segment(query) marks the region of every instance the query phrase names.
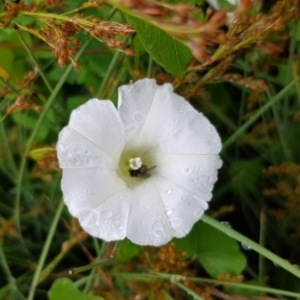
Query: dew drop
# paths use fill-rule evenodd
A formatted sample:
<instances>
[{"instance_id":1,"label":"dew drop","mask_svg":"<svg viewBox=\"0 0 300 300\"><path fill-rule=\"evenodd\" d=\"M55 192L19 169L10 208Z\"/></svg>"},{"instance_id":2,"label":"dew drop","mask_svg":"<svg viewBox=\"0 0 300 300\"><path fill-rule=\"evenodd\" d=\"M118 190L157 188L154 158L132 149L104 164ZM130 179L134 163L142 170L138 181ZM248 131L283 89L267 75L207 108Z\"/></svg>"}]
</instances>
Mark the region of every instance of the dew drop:
<instances>
[{"instance_id":1,"label":"dew drop","mask_svg":"<svg viewBox=\"0 0 300 300\"><path fill-rule=\"evenodd\" d=\"M189 168L185 168L184 167L183 172L187 174L192 172L193 171Z\"/></svg>"},{"instance_id":2,"label":"dew drop","mask_svg":"<svg viewBox=\"0 0 300 300\"><path fill-rule=\"evenodd\" d=\"M248 245L244 243L241 243L241 245L242 249L247 251L252 250L251 246Z\"/></svg>"},{"instance_id":3,"label":"dew drop","mask_svg":"<svg viewBox=\"0 0 300 300\"><path fill-rule=\"evenodd\" d=\"M167 190L166 192L169 196L172 192L171 190Z\"/></svg>"},{"instance_id":4,"label":"dew drop","mask_svg":"<svg viewBox=\"0 0 300 300\"><path fill-rule=\"evenodd\" d=\"M135 112L133 115L133 119L134 119L136 123L143 123L145 120L145 115L141 112Z\"/></svg>"},{"instance_id":5,"label":"dew drop","mask_svg":"<svg viewBox=\"0 0 300 300\"><path fill-rule=\"evenodd\" d=\"M169 217L171 215L173 211L171 210L169 210L166 212Z\"/></svg>"},{"instance_id":6,"label":"dew drop","mask_svg":"<svg viewBox=\"0 0 300 300\"><path fill-rule=\"evenodd\" d=\"M74 158L73 161L73 165L79 166L80 164L80 160L78 158Z\"/></svg>"},{"instance_id":7,"label":"dew drop","mask_svg":"<svg viewBox=\"0 0 300 300\"><path fill-rule=\"evenodd\" d=\"M101 101L101 105L104 106L106 106L106 102L105 101Z\"/></svg>"},{"instance_id":8,"label":"dew drop","mask_svg":"<svg viewBox=\"0 0 300 300\"><path fill-rule=\"evenodd\" d=\"M162 236L163 232L163 230L159 228L157 229L155 229L154 232L156 236Z\"/></svg>"},{"instance_id":9,"label":"dew drop","mask_svg":"<svg viewBox=\"0 0 300 300\"><path fill-rule=\"evenodd\" d=\"M90 154L90 151L88 150L84 150L84 154L86 155Z\"/></svg>"},{"instance_id":10,"label":"dew drop","mask_svg":"<svg viewBox=\"0 0 300 300\"><path fill-rule=\"evenodd\" d=\"M75 151L76 154L80 154L81 153L81 149L80 148L76 148Z\"/></svg>"},{"instance_id":11,"label":"dew drop","mask_svg":"<svg viewBox=\"0 0 300 300\"><path fill-rule=\"evenodd\" d=\"M137 125L132 124L128 126L124 129L124 133L127 135L129 135L135 133L138 127Z\"/></svg>"},{"instance_id":12,"label":"dew drop","mask_svg":"<svg viewBox=\"0 0 300 300\"><path fill-rule=\"evenodd\" d=\"M72 157L72 153L71 152L67 152L66 155L67 158L71 158Z\"/></svg>"},{"instance_id":13,"label":"dew drop","mask_svg":"<svg viewBox=\"0 0 300 300\"><path fill-rule=\"evenodd\" d=\"M215 133L215 129L214 126L210 125L208 125L208 132L211 133Z\"/></svg>"},{"instance_id":14,"label":"dew drop","mask_svg":"<svg viewBox=\"0 0 300 300\"><path fill-rule=\"evenodd\" d=\"M103 210L102 212L101 210L100 216L105 219L108 219L112 217L113 215L113 213L109 210Z\"/></svg>"},{"instance_id":15,"label":"dew drop","mask_svg":"<svg viewBox=\"0 0 300 300\"><path fill-rule=\"evenodd\" d=\"M229 228L231 228L231 224L230 223L226 221L222 221L221 224Z\"/></svg>"},{"instance_id":16,"label":"dew drop","mask_svg":"<svg viewBox=\"0 0 300 300\"><path fill-rule=\"evenodd\" d=\"M213 176L209 176L207 179L207 183L209 184L213 184L215 181L214 177Z\"/></svg>"},{"instance_id":17,"label":"dew drop","mask_svg":"<svg viewBox=\"0 0 300 300\"><path fill-rule=\"evenodd\" d=\"M63 152L65 148L63 144L62 143L58 143L56 146L58 152Z\"/></svg>"}]
</instances>

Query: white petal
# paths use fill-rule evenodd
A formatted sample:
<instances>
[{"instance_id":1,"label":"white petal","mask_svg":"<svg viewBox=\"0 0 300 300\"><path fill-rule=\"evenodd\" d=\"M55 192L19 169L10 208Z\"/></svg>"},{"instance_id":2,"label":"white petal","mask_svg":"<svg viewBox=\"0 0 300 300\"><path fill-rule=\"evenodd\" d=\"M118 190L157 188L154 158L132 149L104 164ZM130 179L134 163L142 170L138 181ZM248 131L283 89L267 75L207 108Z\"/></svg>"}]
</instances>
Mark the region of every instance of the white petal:
<instances>
[{"instance_id":1,"label":"white petal","mask_svg":"<svg viewBox=\"0 0 300 300\"><path fill-rule=\"evenodd\" d=\"M222 163L220 159L217 155L181 155L178 154L174 155L167 155L156 157L157 164L153 178L158 176L172 182L179 187L185 190L190 194L202 201L209 201L212 196L211 192L217 179L217 169L221 167Z\"/></svg>"},{"instance_id":2,"label":"white petal","mask_svg":"<svg viewBox=\"0 0 300 300\"><path fill-rule=\"evenodd\" d=\"M91 141L73 129L69 127L65 127L60 133L58 142L56 146L57 152L58 157L61 168L97 168L116 169L118 165L102 150Z\"/></svg>"},{"instance_id":3,"label":"white petal","mask_svg":"<svg viewBox=\"0 0 300 300\"><path fill-rule=\"evenodd\" d=\"M187 123L185 125L182 129L178 131L168 139L165 140L155 147L150 149L151 153L156 153L157 155L165 153L176 154L174 153L183 154L216 154L220 152L221 148L221 141L219 136L215 128L202 113L197 113L197 115Z\"/></svg>"},{"instance_id":4,"label":"white petal","mask_svg":"<svg viewBox=\"0 0 300 300\"><path fill-rule=\"evenodd\" d=\"M109 197L97 207L92 209L89 209L86 214L82 214L79 218L79 221L84 230L88 232L91 235L102 239L108 241L116 240L120 240L125 238L126 234L128 219L130 208L130 196L131 192L126 188L122 190Z\"/></svg>"},{"instance_id":5,"label":"white petal","mask_svg":"<svg viewBox=\"0 0 300 300\"><path fill-rule=\"evenodd\" d=\"M175 133L185 127L186 123L195 117L198 113L188 102L181 97L175 94L171 85L167 84L161 86L157 86L154 80L144 79L130 85L122 86L119 90L119 108L120 116L124 125L126 143L132 147L145 147L149 146L153 147L159 143L170 138Z\"/></svg>"},{"instance_id":6,"label":"white petal","mask_svg":"<svg viewBox=\"0 0 300 300\"><path fill-rule=\"evenodd\" d=\"M173 236L173 231L168 220L165 209L162 203L160 196L156 187L149 178L136 188L132 190L131 208L128 221L127 237L135 243L142 245L148 245L159 246L168 242Z\"/></svg>"},{"instance_id":7,"label":"white petal","mask_svg":"<svg viewBox=\"0 0 300 300\"><path fill-rule=\"evenodd\" d=\"M179 186L168 180L156 177L155 180L158 191L170 223L174 233L173 232L174 237L182 237L188 234L195 222L199 220L208 206L206 201L198 199L190 193L185 189Z\"/></svg>"},{"instance_id":8,"label":"white petal","mask_svg":"<svg viewBox=\"0 0 300 300\"><path fill-rule=\"evenodd\" d=\"M87 210L91 210L96 208L108 198L127 188L124 182L117 174L115 170L95 169L64 169L61 185L64 197L64 200L68 207L71 214L76 217L86 214Z\"/></svg>"},{"instance_id":9,"label":"white petal","mask_svg":"<svg viewBox=\"0 0 300 300\"><path fill-rule=\"evenodd\" d=\"M123 151L124 143L123 127L118 113L112 102L107 100L92 99L72 112L68 126L74 129L91 141L107 154L116 162L118 162L122 149Z\"/></svg>"}]
</instances>

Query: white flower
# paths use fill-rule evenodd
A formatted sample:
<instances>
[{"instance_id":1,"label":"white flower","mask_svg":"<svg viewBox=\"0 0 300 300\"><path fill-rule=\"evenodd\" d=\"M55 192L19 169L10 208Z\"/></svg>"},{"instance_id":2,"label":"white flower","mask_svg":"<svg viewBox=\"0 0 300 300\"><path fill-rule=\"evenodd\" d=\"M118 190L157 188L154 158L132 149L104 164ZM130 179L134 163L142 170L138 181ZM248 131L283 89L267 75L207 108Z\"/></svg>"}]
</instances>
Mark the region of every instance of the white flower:
<instances>
[{"instance_id":1,"label":"white flower","mask_svg":"<svg viewBox=\"0 0 300 300\"><path fill-rule=\"evenodd\" d=\"M220 139L215 129L206 118L181 97L175 94L170 83L158 87L153 79L145 79L119 88L118 111L110 100L91 99L72 112L69 123L60 133L57 148L60 165L63 170L62 187L65 202L71 214L78 218L82 228L91 235L108 241L128 238L135 243L143 245L161 245L167 243L173 237L183 237L190 231L194 223L199 220L203 213L208 207L207 203L212 197L211 191L217 178L217 170L222 165L218 154L221 148Z\"/></svg>"}]
</instances>

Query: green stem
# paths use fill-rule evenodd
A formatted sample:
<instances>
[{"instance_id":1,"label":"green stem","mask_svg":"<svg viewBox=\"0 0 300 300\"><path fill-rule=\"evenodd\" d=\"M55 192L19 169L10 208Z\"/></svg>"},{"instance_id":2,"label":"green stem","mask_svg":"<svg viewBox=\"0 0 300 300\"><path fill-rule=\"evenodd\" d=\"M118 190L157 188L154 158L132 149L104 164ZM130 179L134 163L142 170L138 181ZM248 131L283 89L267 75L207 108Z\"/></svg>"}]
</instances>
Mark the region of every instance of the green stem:
<instances>
[{"instance_id":1,"label":"green stem","mask_svg":"<svg viewBox=\"0 0 300 300\"><path fill-rule=\"evenodd\" d=\"M30 49L25 40L22 36L22 35L18 30L14 31L16 32L19 38L27 52L30 57L37 68L42 78L50 93L54 92L44 73L38 62L33 53Z\"/></svg>"},{"instance_id":2,"label":"green stem","mask_svg":"<svg viewBox=\"0 0 300 300\"><path fill-rule=\"evenodd\" d=\"M110 265L113 264L121 262L115 259L108 259L110 260L100 261L95 263L80 267L71 269L70 272L71 274L75 274L83 272L91 269L95 267L102 266Z\"/></svg>"},{"instance_id":3,"label":"green stem","mask_svg":"<svg viewBox=\"0 0 300 300\"><path fill-rule=\"evenodd\" d=\"M176 276L175 275L173 281L171 278L172 283L173 283L177 286L182 290L186 292L188 295L192 296L192 299L195 300L203 300L203 298L201 297L196 293L192 290L185 286L184 284L180 283Z\"/></svg>"},{"instance_id":4,"label":"green stem","mask_svg":"<svg viewBox=\"0 0 300 300\"><path fill-rule=\"evenodd\" d=\"M96 98L101 98L104 96L104 92L107 86L109 80L115 70L116 65L117 65L122 54L120 51L115 51L115 53L111 62L109 66L105 76L102 81L101 85L96 95Z\"/></svg>"},{"instance_id":5,"label":"green stem","mask_svg":"<svg viewBox=\"0 0 300 300\"><path fill-rule=\"evenodd\" d=\"M181 280L200 283L205 283L214 285L223 286L242 288L246 290L258 291L271 294L278 295L288 296L298 298L300 297L300 293L293 292L282 290L266 287L258 286L250 284L240 283L235 283L227 281L223 281L214 279L210 279L198 277L188 277L176 274L156 273L143 274L133 273L124 273L112 272L111 275L127 280L147 281L154 280L154 281L161 280L168 280L173 283L177 281Z\"/></svg>"},{"instance_id":6,"label":"green stem","mask_svg":"<svg viewBox=\"0 0 300 300\"><path fill-rule=\"evenodd\" d=\"M152 56L149 56L149 60L147 73L147 77L150 78L152 77L153 67L153 60Z\"/></svg>"},{"instance_id":7,"label":"green stem","mask_svg":"<svg viewBox=\"0 0 300 300\"><path fill-rule=\"evenodd\" d=\"M224 150L245 132L259 117L273 105L283 98L288 91L293 88L295 84L298 80L294 80L284 88L274 97L270 100L263 106L254 114L242 125L227 139L223 145L222 150Z\"/></svg>"},{"instance_id":8,"label":"green stem","mask_svg":"<svg viewBox=\"0 0 300 300\"><path fill-rule=\"evenodd\" d=\"M18 95L21 93L12 85L7 81L3 80L0 76L0 82L3 83L1 84L6 86Z\"/></svg>"},{"instance_id":9,"label":"green stem","mask_svg":"<svg viewBox=\"0 0 300 300\"><path fill-rule=\"evenodd\" d=\"M283 259L265 248L234 230L233 229L223 225L221 223L206 215L205 215L203 216L202 216L201 220L206 223L218 230L222 232L236 240L250 247L255 251L270 260L275 264L282 267L285 270L299 278L300 278L300 270L296 268L286 260Z\"/></svg>"},{"instance_id":10,"label":"green stem","mask_svg":"<svg viewBox=\"0 0 300 300\"><path fill-rule=\"evenodd\" d=\"M260 216L260 226L259 239L259 243L263 248L265 244L265 234L266 220L266 216L264 210L262 209ZM260 283L263 283L263 279L265 272L265 262L264 255L263 257L260 253L259 258L258 279Z\"/></svg>"},{"instance_id":11,"label":"green stem","mask_svg":"<svg viewBox=\"0 0 300 300\"><path fill-rule=\"evenodd\" d=\"M70 73L72 69L72 64L70 64L62 76L60 80L51 94L43 110L42 111L34 129L26 145L24 153L23 152L17 183L17 188L15 206L15 211L14 216L17 228L21 237L20 222L20 211L19 207L20 205L21 191L24 174L28 155L35 139L37 135L41 125L45 118L47 113L51 107L65 81L67 77ZM75 59L78 60L85 50L89 44L92 39L93 38L89 38L81 48L77 55L76 55Z\"/></svg>"},{"instance_id":12,"label":"green stem","mask_svg":"<svg viewBox=\"0 0 300 300\"><path fill-rule=\"evenodd\" d=\"M0 121L0 126L1 144L2 144L1 146L6 150L7 158L7 162L12 172L13 177L15 177L17 173L17 168L14 161L12 153L11 153L9 144L6 133L5 128L2 121L1 123Z\"/></svg>"},{"instance_id":13,"label":"green stem","mask_svg":"<svg viewBox=\"0 0 300 300\"><path fill-rule=\"evenodd\" d=\"M0 260L2 267L2 269L6 277L8 284L9 287L11 291L11 294L16 294L18 290L18 289L15 283L15 279L12 274L11 272L5 256L4 250L3 249L1 244L0 246Z\"/></svg>"},{"instance_id":14,"label":"green stem","mask_svg":"<svg viewBox=\"0 0 300 300\"><path fill-rule=\"evenodd\" d=\"M64 202L62 201L61 201L58 208L57 209L54 219L49 230L49 232L45 243L41 254L39 260L37 267L34 274L30 288L29 293L27 300L33 300L34 298L35 290L37 286L41 272L45 262L48 253L50 248L51 243L53 239L57 225L59 220L64 206Z\"/></svg>"}]
</instances>

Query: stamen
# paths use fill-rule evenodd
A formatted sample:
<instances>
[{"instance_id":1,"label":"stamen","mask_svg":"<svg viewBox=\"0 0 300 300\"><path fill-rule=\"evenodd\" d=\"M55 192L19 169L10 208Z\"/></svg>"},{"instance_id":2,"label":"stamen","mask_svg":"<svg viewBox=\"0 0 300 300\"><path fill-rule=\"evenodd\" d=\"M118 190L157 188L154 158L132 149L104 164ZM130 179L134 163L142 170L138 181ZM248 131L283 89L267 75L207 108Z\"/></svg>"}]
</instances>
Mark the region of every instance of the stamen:
<instances>
[{"instance_id":1,"label":"stamen","mask_svg":"<svg viewBox=\"0 0 300 300\"><path fill-rule=\"evenodd\" d=\"M129 163L130 169L135 170L136 170L140 169L142 165L142 161L140 157L137 157L129 159Z\"/></svg>"}]
</instances>

